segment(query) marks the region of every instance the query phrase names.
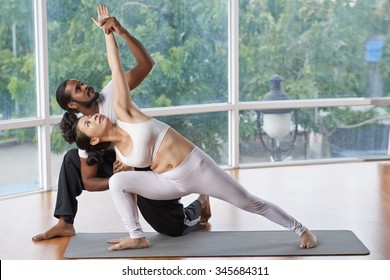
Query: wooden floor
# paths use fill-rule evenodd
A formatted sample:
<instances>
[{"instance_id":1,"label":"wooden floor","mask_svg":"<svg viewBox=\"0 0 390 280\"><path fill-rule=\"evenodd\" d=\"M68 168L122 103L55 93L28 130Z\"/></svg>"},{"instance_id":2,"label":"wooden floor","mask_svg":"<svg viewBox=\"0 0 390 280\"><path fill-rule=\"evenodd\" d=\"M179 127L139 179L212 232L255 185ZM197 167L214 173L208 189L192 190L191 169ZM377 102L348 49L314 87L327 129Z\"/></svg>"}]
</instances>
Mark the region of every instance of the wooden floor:
<instances>
[{"instance_id":1,"label":"wooden floor","mask_svg":"<svg viewBox=\"0 0 390 280\"><path fill-rule=\"evenodd\" d=\"M242 169L229 172L251 192L280 206L312 230L344 229L353 231L371 252L368 256L295 257L267 258L268 259L302 259L338 260L342 259L357 260L390 260L390 163L380 162L363 162L357 163L265 168L259 169ZM62 260L69 238L59 238L35 243L30 240L32 236L47 229L56 223L56 219L52 216L56 198L56 191L0 200L0 213L1 217L0 260ZM79 211L75 224L77 232L112 232L124 231L124 227L115 209L108 192L94 193L84 192L79 198ZM211 199L213 215L207 230L213 231L236 230L280 230L281 228L265 219L245 212L222 201ZM196 196L192 195L182 199L184 204L191 202ZM153 231L143 220L141 220L145 231Z\"/></svg>"}]
</instances>

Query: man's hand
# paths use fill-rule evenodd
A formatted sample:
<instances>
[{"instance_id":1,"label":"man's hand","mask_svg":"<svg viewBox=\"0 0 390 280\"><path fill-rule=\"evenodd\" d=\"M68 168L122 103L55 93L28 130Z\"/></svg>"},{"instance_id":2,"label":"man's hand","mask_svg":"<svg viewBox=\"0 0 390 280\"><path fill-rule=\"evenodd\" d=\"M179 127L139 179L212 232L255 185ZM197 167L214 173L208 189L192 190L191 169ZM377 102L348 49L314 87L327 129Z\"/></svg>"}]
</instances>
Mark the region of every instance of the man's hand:
<instances>
[{"instance_id":1,"label":"man's hand","mask_svg":"<svg viewBox=\"0 0 390 280\"><path fill-rule=\"evenodd\" d=\"M122 161L116 160L113 164L113 172L114 174L122 171L130 171L134 170L133 168L126 165L121 162Z\"/></svg>"},{"instance_id":2,"label":"man's hand","mask_svg":"<svg viewBox=\"0 0 390 280\"><path fill-rule=\"evenodd\" d=\"M105 30L107 30L110 32L115 32L120 35L121 34L125 32L125 30L121 25L118 20L114 17L110 17L102 20L101 25L102 23L101 27Z\"/></svg>"},{"instance_id":3,"label":"man's hand","mask_svg":"<svg viewBox=\"0 0 390 280\"><path fill-rule=\"evenodd\" d=\"M115 174L119 172L123 171L123 167L122 163L118 160L116 160L113 164L113 173Z\"/></svg>"}]
</instances>

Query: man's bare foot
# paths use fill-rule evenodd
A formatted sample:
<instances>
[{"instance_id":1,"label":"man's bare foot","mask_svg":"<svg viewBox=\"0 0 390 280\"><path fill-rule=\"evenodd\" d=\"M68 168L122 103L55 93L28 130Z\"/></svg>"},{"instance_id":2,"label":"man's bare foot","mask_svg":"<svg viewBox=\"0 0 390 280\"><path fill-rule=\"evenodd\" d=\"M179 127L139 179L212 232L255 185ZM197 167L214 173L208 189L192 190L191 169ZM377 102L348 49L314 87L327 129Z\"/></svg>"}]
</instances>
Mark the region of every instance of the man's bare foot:
<instances>
[{"instance_id":1,"label":"man's bare foot","mask_svg":"<svg viewBox=\"0 0 390 280\"><path fill-rule=\"evenodd\" d=\"M306 248L306 249L315 247L316 245L316 237L308 230L306 230L301 236L301 241L300 248Z\"/></svg>"},{"instance_id":2,"label":"man's bare foot","mask_svg":"<svg viewBox=\"0 0 390 280\"><path fill-rule=\"evenodd\" d=\"M201 203L201 217L200 222L208 222L208 221L211 217L211 210L210 205L209 196L204 195L200 195L198 198L198 199Z\"/></svg>"},{"instance_id":3,"label":"man's bare foot","mask_svg":"<svg viewBox=\"0 0 390 280\"><path fill-rule=\"evenodd\" d=\"M45 232L32 237L32 241L40 241L49 239L57 237L68 237L72 236L76 234L73 224L70 224L66 222L62 219L60 218L57 224Z\"/></svg>"},{"instance_id":4,"label":"man's bare foot","mask_svg":"<svg viewBox=\"0 0 390 280\"><path fill-rule=\"evenodd\" d=\"M145 237L141 238L137 238L123 237L124 238L114 239L108 240L108 243L114 244L115 242L115 245L109 247L108 250L111 251L127 249L138 249L150 247L150 243L149 242Z\"/></svg>"}]
</instances>

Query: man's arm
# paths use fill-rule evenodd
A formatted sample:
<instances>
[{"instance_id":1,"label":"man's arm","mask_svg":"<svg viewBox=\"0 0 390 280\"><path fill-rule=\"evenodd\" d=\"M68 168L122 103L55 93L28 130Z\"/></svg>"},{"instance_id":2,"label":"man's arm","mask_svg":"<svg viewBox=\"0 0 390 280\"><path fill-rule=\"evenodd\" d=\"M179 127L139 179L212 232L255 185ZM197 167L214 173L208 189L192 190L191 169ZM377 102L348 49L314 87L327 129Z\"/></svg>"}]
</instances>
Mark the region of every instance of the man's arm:
<instances>
[{"instance_id":1,"label":"man's arm","mask_svg":"<svg viewBox=\"0 0 390 280\"><path fill-rule=\"evenodd\" d=\"M84 187L87 191L104 191L109 189L109 178L103 178L97 177L98 168L98 164L93 164L95 165L89 166L87 163L87 159L85 158L80 157L81 171L81 175Z\"/></svg>"},{"instance_id":2,"label":"man's arm","mask_svg":"<svg viewBox=\"0 0 390 280\"><path fill-rule=\"evenodd\" d=\"M154 65L154 61L144 46L124 28L120 24L115 17L111 17L104 20L102 26L104 29L115 32L119 35L125 40L127 44L134 56L138 64L125 73L125 77L129 86L130 90L135 89L145 78L149 74L152 69Z\"/></svg>"},{"instance_id":3,"label":"man's arm","mask_svg":"<svg viewBox=\"0 0 390 280\"><path fill-rule=\"evenodd\" d=\"M125 73L125 77L131 90L135 89L138 85L142 83L146 76L149 74L153 67L155 62L142 44L126 30L120 35L124 38L138 63L137 65Z\"/></svg>"}]
</instances>

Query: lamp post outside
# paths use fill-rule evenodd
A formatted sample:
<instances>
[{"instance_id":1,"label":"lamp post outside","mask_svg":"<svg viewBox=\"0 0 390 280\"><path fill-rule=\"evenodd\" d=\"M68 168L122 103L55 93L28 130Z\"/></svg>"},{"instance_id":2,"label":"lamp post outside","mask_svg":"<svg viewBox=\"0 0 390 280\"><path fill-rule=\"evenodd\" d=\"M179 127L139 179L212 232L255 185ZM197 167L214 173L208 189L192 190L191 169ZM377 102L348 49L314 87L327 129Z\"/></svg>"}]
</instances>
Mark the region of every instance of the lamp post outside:
<instances>
[{"instance_id":1,"label":"lamp post outside","mask_svg":"<svg viewBox=\"0 0 390 280\"><path fill-rule=\"evenodd\" d=\"M275 109L256 111L257 117L257 128L259 133L259 137L265 149L270 152L274 161L281 161L282 153L291 149L296 139L298 127L296 110L287 108L285 109ZM270 78L271 87L271 91L264 96L262 100L266 101L289 100L290 98L287 93L282 90L281 85L283 79L280 75L275 75ZM294 112L294 120L295 124L294 135L291 143L286 147L282 147L280 142L291 132L291 112ZM270 137L272 138L272 148L267 147L261 132L262 130ZM260 120L262 115L262 126Z\"/></svg>"}]
</instances>

